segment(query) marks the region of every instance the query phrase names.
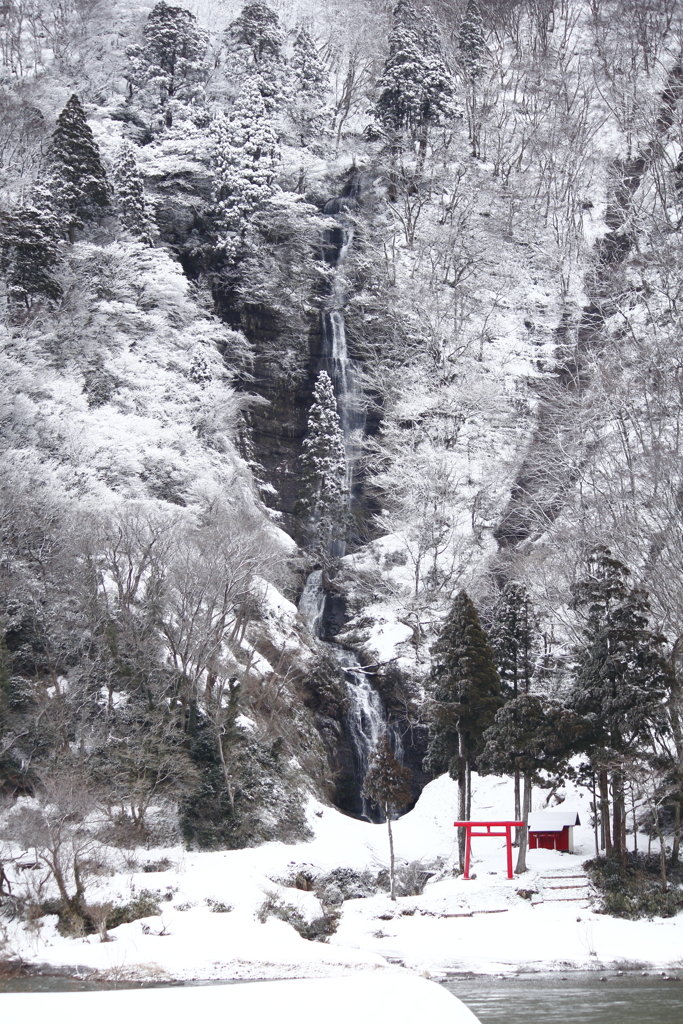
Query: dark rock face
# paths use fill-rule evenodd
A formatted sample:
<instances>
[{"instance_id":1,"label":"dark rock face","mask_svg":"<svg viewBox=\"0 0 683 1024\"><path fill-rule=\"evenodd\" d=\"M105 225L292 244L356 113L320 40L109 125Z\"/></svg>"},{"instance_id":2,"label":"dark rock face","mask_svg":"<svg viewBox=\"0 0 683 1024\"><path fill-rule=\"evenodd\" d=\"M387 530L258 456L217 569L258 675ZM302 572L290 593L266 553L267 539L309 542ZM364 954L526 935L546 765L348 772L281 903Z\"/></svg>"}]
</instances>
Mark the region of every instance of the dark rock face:
<instances>
[{"instance_id":1,"label":"dark rock face","mask_svg":"<svg viewBox=\"0 0 683 1024\"><path fill-rule=\"evenodd\" d=\"M201 229L205 210L211 195L211 180L208 174L187 171L181 173L157 177L151 177L148 182L154 194L155 217L162 241L171 247L181 256L185 250L192 233Z\"/></svg>"},{"instance_id":2,"label":"dark rock face","mask_svg":"<svg viewBox=\"0 0 683 1024\"><path fill-rule=\"evenodd\" d=\"M254 355L249 378L244 384L244 390L263 398L266 402L254 406L246 414L255 461L262 467L264 482L269 485L262 495L266 504L284 514L283 524L296 537L298 532L293 509L299 496L298 461L307 426L307 420L313 386L310 350L314 342L310 337L294 338L278 314L264 307L245 304L240 311L240 326L253 345Z\"/></svg>"},{"instance_id":3,"label":"dark rock face","mask_svg":"<svg viewBox=\"0 0 683 1024\"><path fill-rule=\"evenodd\" d=\"M332 797L333 804L347 814L359 817L362 809L359 795L354 758L348 735L342 722L319 714L316 718L316 725L325 745L334 782L334 790Z\"/></svg>"}]
</instances>

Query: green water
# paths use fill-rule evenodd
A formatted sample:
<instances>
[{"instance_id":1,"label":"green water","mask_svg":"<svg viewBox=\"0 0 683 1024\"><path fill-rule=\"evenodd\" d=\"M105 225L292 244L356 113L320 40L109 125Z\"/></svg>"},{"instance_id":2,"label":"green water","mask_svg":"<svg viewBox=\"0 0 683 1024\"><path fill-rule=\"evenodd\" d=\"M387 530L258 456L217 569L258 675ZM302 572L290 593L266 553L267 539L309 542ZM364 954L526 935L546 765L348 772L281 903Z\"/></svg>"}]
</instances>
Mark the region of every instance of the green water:
<instances>
[{"instance_id":1,"label":"green water","mask_svg":"<svg viewBox=\"0 0 683 1024\"><path fill-rule=\"evenodd\" d=\"M464 1002L479 1018L483 1024L529 1024L536 1021L546 1024L667 1024L683 1024L683 971L674 971L668 976L673 980L664 980L660 975L618 974L608 971L604 973L521 975L504 980L495 977L467 976L450 979L444 983L445 987Z\"/></svg>"}]
</instances>

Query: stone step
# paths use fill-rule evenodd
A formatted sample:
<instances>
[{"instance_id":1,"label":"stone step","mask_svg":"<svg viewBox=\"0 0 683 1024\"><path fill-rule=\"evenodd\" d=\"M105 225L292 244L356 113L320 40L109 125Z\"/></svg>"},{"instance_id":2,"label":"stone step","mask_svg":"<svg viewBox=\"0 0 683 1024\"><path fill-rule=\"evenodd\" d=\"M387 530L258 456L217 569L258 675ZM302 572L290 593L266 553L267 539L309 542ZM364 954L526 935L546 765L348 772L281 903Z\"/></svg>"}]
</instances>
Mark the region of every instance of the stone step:
<instances>
[{"instance_id":1,"label":"stone step","mask_svg":"<svg viewBox=\"0 0 683 1024\"><path fill-rule=\"evenodd\" d=\"M560 889L588 889L589 887L588 881L583 883L585 884L578 886L544 886L543 888L548 890L548 892L559 892Z\"/></svg>"}]
</instances>

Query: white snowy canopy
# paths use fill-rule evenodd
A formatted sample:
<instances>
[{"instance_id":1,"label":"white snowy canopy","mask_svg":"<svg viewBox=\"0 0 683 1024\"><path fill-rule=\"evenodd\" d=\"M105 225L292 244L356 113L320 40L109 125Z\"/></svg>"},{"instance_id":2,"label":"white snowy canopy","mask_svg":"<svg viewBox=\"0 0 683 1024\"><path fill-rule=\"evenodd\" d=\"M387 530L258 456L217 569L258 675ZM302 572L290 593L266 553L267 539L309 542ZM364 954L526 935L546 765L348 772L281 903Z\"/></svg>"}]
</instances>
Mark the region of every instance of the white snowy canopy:
<instances>
[{"instance_id":1,"label":"white snowy canopy","mask_svg":"<svg viewBox=\"0 0 683 1024\"><path fill-rule=\"evenodd\" d=\"M572 827L581 824L577 811L539 811L529 813L528 818L528 826L530 831L537 832L558 832L562 831L564 827Z\"/></svg>"}]
</instances>

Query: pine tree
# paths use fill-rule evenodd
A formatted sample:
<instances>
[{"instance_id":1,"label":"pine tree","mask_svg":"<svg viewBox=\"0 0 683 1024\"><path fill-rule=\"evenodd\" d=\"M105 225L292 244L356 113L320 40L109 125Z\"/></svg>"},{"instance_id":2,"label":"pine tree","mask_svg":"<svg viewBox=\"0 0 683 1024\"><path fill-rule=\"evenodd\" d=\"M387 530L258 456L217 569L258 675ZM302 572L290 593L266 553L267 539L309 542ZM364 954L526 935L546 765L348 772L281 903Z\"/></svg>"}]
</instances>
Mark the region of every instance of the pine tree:
<instances>
[{"instance_id":1,"label":"pine tree","mask_svg":"<svg viewBox=\"0 0 683 1024\"><path fill-rule=\"evenodd\" d=\"M329 554L339 554L344 542L348 516L349 494L345 445L331 379L325 371L321 371L317 380L308 420L308 432L302 446L301 469L302 496L298 506L306 520L313 548L324 564Z\"/></svg>"},{"instance_id":2,"label":"pine tree","mask_svg":"<svg viewBox=\"0 0 683 1024\"><path fill-rule=\"evenodd\" d=\"M574 587L574 606L584 617L583 642L577 653L574 684L568 699L569 706L586 720L589 730L585 745L599 778L605 843L608 854L611 849L625 857L625 808L622 761L639 746L652 744L652 735L666 730L665 701L672 687L670 670L661 652L664 638L649 628L651 612L647 593L629 585L629 569L613 556L608 548L598 547L589 556L586 575ZM609 832L609 772L613 797L613 820L611 838Z\"/></svg>"},{"instance_id":3,"label":"pine tree","mask_svg":"<svg viewBox=\"0 0 683 1024\"><path fill-rule=\"evenodd\" d=\"M452 103L453 93L452 81L443 57L438 29L431 13L425 9L419 16L409 0L400 0L393 12L393 26L389 41L389 53L377 87L378 97L375 108L375 116L380 125L395 141L404 132L411 140L419 142L421 160L426 154L428 130L445 122L453 113Z\"/></svg>"},{"instance_id":4,"label":"pine tree","mask_svg":"<svg viewBox=\"0 0 683 1024\"><path fill-rule=\"evenodd\" d=\"M274 192L274 175L279 152L277 138L267 114L258 88L253 81L248 81L228 116L219 113L212 121L209 130L213 141L212 166L214 181L212 200L212 212L215 236L214 251L223 254L233 262L239 255L251 217Z\"/></svg>"},{"instance_id":5,"label":"pine tree","mask_svg":"<svg viewBox=\"0 0 683 1024\"><path fill-rule=\"evenodd\" d=\"M127 50L129 65L127 74L131 92L134 85L140 87L153 87L158 90L159 103L166 112L166 123L170 127L172 123L172 116L168 106L170 100L189 102L196 98L208 76L208 64L207 60L208 40L206 33L197 26L196 17L185 8L171 6L162 1L151 10L143 32L144 42L142 46L134 46Z\"/></svg>"},{"instance_id":6,"label":"pine tree","mask_svg":"<svg viewBox=\"0 0 683 1024\"><path fill-rule=\"evenodd\" d=\"M135 154L135 150L131 143L126 141L121 148L115 162L112 176L115 198L121 221L132 234L148 239L150 234L151 226L150 212L145 200L144 185Z\"/></svg>"},{"instance_id":7,"label":"pine tree","mask_svg":"<svg viewBox=\"0 0 683 1024\"><path fill-rule=\"evenodd\" d=\"M481 747L483 734L492 723L496 713L503 703L499 678L492 651L471 600L464 590L455 597L449 615L432 650L433 659L430 684L430 741L426 762L432 772L447 770L459 784L459 814L461 820L469 820L471 799L471 775L472 761ZM461 868L464 862L464 835L459 834L459 844Z\"/></svg>"},{"instance_id":8,"label":"pine tree","mask_svg":"<svg viewBox=\"0 0 683 1024\"><path fill-rule=\"evenodd\" d=\"M84 222L96 218L109 206L109 189L99 150L78 98L74 93L58 118L49 153L49 170L46 185L72 243L75 229L83 227Z\"/></svg>"},{"instance_id":9,"label":"pine tree","mask_svg":"<svg viewBox=\"0 0 683 1024\"><path fill-rule=\"evenodd\" d=\"M385 816L388 828L390 852L390 871L391 899L396 901L395 863L393 837L391 825L392 815L397 811L406 806L412 799L410 770L400 764L394 756L387 735L378 745L370 761L363 785L362 794L372 804L382 810Z\"/></svg>"},{"instance_id":10,"label":"pine tree","mask_svg":"<svg viewBox=\"0 0 683 1024\"><path fill-rule=\"evenodd\" d=\"M293 43L293 52L289 67L293 97L290 110L300 144L304 147L312 137L319 137L324 132L325 122L324 111L326 94L329 88L327 70L318 55L314 41L306 28L300 27Z\"/></svg>"},{"instance_id":11,"label":"pine tree","mask_svg":"<svg viewBox=\"0 0 683 1024\"><path fill-rule=\"evenodd\" d=\"M558 702L535 695L525 693L510 700L496 713L494 723L484 734L484 748L477 762L480 773L522 776L524 780L524 797L521 810L515 810L516 819L528 823L528 815L531 808L531 793L533 784L541 784L548 775L556 779L566 769L577 742L583 736L583 723L581 718ZM521 832L516 873L526 872L527 831L525 827Z\"/></svg>"},{"instance_id":12,"label":"pine tree","mask_svg":"<svg viewBox=\"0 0 683 1024\"><path fill-rule=\"evenodd\" d=\"M242 73L256 81L268 113L274 112L283 100L286 63L283 50L284 36L280 28L278 16L265 2L258 0L245 5L240 14L229 26L225 35L226 46L233 62L241 66Z\"/></svg>"},{"instance_id":13,"label":"pine tree","mask_svg":"<svg viewBox=\"0 0 683 1024\"><path fill-rule=\"evenodd\" d=\"M42 295L51 300L58 300L62 294L61 287L55 278L54 273L59 257L58 237L59 225L52 212L37 201L10 213L0 214L0 269L6 275L8 287L8 300L10 304L21 303L29 310L35 297Z\"/></svg>"}]
</instances>

